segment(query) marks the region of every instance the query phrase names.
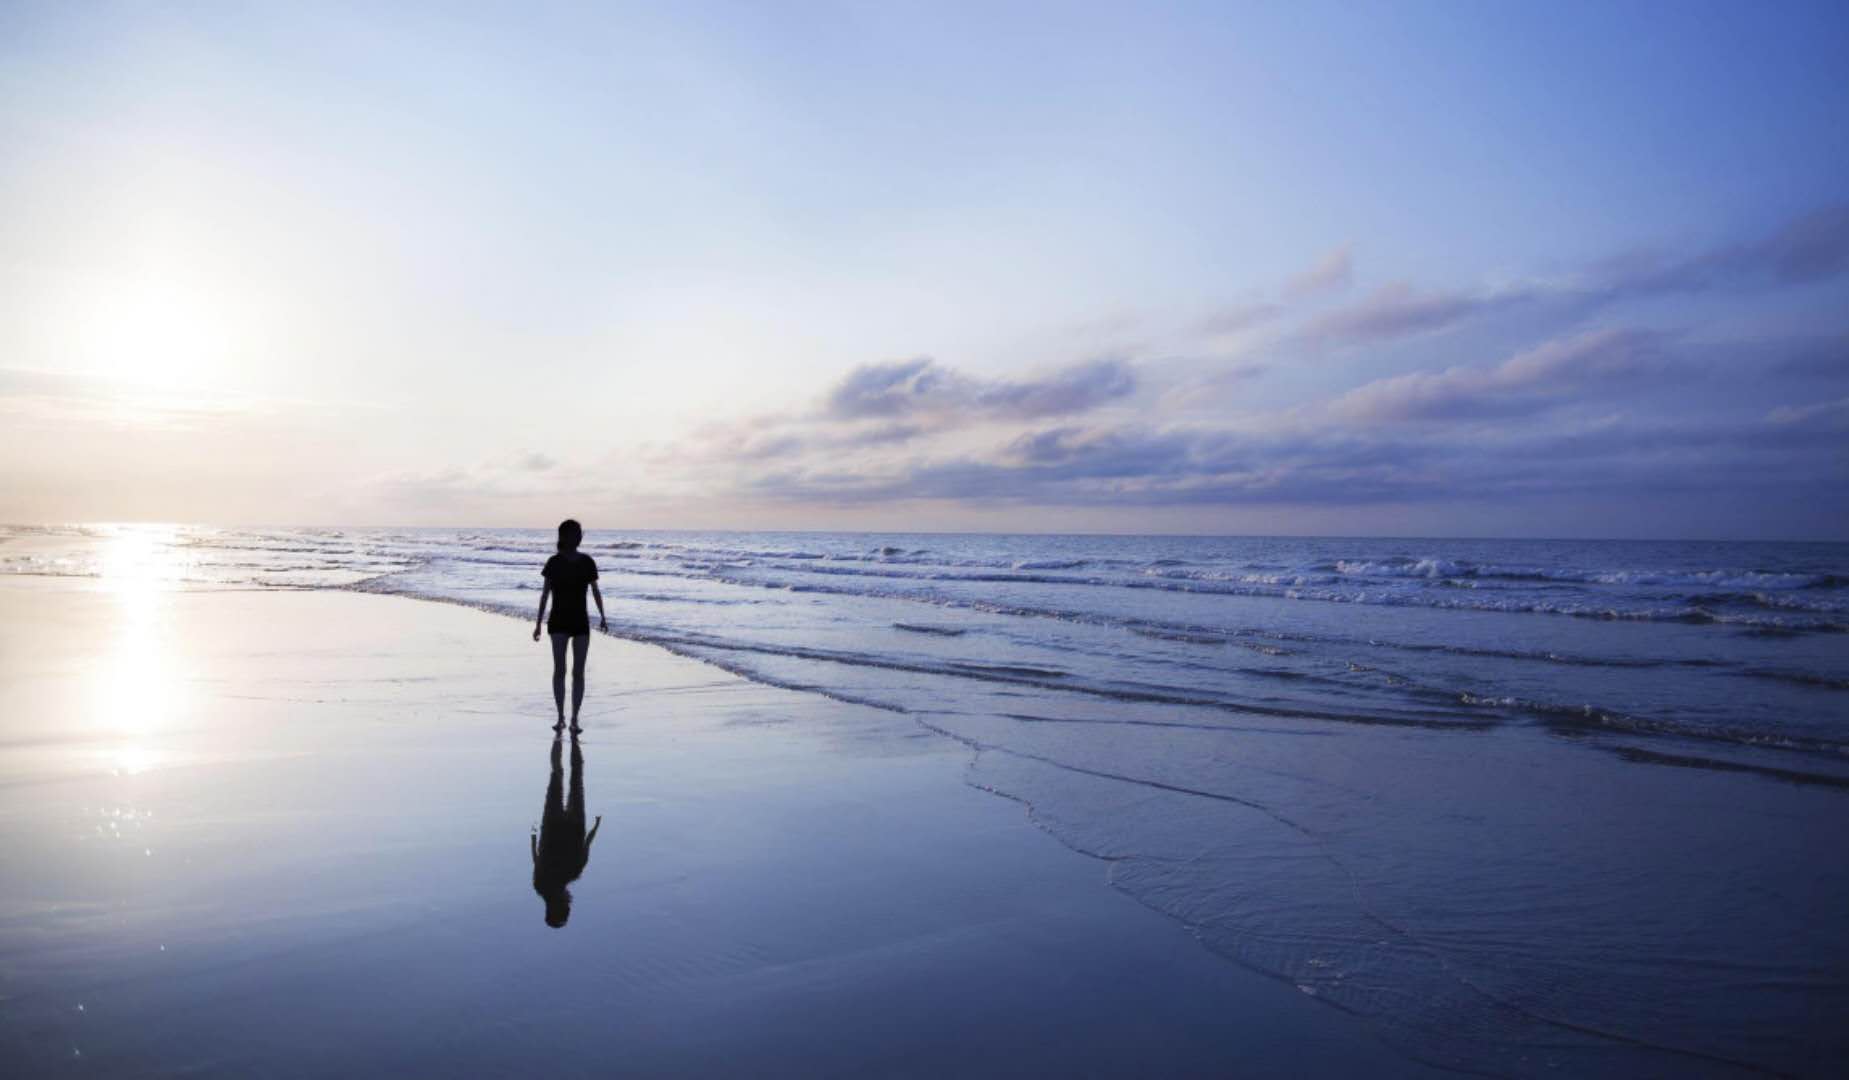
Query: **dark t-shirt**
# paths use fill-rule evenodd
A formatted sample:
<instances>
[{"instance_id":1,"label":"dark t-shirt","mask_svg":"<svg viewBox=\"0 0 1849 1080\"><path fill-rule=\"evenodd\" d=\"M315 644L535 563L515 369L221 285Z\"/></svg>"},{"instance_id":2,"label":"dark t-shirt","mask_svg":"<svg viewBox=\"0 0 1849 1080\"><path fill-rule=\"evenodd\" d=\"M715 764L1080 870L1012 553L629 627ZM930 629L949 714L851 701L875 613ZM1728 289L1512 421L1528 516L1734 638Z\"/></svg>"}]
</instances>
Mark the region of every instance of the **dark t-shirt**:
<instances>
[{"instance_id":1,"label":"dark t-shirt","mask_svg":"<svg viewBox=\"0 0 1849 1080\"><path fill-rule=\"evenodd\" d=\"M552 610L547 622L548 631L552 633L585 634L590 630L586 605L586 592L591 582L597 580L598 572L594 560L581 552L557 554L549 558L542 571L542 576L551 586L553 593Z\"/></svg>"}]
</instances>

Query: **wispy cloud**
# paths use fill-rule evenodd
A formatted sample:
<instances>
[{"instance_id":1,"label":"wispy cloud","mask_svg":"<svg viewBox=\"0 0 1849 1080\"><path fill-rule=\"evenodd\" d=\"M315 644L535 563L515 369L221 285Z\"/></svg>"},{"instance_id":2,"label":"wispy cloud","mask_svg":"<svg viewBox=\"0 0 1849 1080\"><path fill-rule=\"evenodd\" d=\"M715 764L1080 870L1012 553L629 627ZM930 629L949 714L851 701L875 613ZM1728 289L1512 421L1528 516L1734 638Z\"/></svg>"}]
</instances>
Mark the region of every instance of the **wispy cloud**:
<instances>
[{"instance_id":1,"label":"wispy cloud","mask_svg":"<svg viewBox=\"0 0 1849 1080\"><path fill-rule=\"evenodd\" d=\"M830 418L841 420L906 417L960 418L983 417L1029 419L1083 412L1130 395L1137 383L1128 364L1119 359L1106 358L1082 362L1037 377L1018 380L984 380L956 372L925 356L908 360L864 365L851 371L827 395L823 412Z\"/></svg>"},{"instance_id":2,"label":"wispy cloud","mask_svg":"<svg viewBox=\"0 0 1849 1080\"><path fill-rule=\"evenodd\" d=\"M1773 410L1767 417L1768 422L1784 427L1799 427L1815 425L1825 426L1832 430L1849 429L1849 396L1833 400L1798 406L1785 406Z\"/></svg>"},{"instance_id":3,"label":"wispy cloud","mask_svg":"<svg viewBox=\"0 0 1849 1080\"><path fill-rule=\"evenodd\" d=\"M1296 300L1345 288L1352 282L1353 258L1352 245L1344 245L1326 254L1314 266L1289 278L1281 290L1287 300Z\"/></svg>"},{"instance_id":4,"label":"wispy cloud","mask_svg":"<svg viewBox=\"0 0 1849 1080\"><path fill-rule=\"evenodd\" d=\"M1849 271L1849 204L1826 207L1791 220L1766 237L1679 257L1648 253L1633 253L1607 259L1591 268L1587 276L1590 287L1612 298L1660 292L1699 292L1718 288L1806 284L1830 279Z\"/></svg>"},{"instance_id":5,"label":"wispy cloud","mask_svg":"<svg viewBox=\"0 0 1849 1080\"><path fill-rule=\"evenodd\" d=\"M1660 335L1635 329L1614 329L1588 333L1544 344L1489 367L1455 366L1436 372L1414 372L1370 382L1344 393L1329 404L1330 413L1347 421L1360 424L1503 417L1536 412L1558 403L1593 383L1603 383L1663 370L1665 361Z\"/></svg>"},{"instance_id":6,"label":"wispy cloud","mask_svg":"<svg viewBox=\"0 0 1849 1080\"><path fill-rule=\"evenodd\" d=\"M1849 376L1849 327L1794 337L1748 330L1709 337L1691 330L1616 322L1616 306L1669 290L1761 290L1806 286L1844 273L1838 217L1807 216L1759 241L1721 247L1684 259L1611 260L1579 275L1479 292L1388 286L1333 311L1311 302L1349 284L1354 264L1346 247L1285 282L1249 310L1222 309L1220 329L1291 319L1300 301L1308 312L1295 332L1358 346L1444 330L1516 305L1564 315L1512 321L1503 347L1473 363L1421 364L1401 350L1390 374L1307 381L1288 359L1224 351L1152 360L1117 354L1008 378L979 376L929 357L862 364L819 388L808 406L718 424L643 458L658 493L855 514L880 505L930 503L996 509L1041 507L1105 513L1114 508L1348 508L1648 496L1755 499L1849 484L1849 404L1837 382ZM430 505L464 508L617 492L611 478L531 454L385 481L394 494ZM1593 310L1606 324L1584 325Z\"/></svg>"},{"instance_id":7,"label":"wispy cloud","mask_svg":"<svg viewBox=\"0 0 1849 1080\"><path fill-rule=\"evenodd\" d=\"M522 451L467 464L424 470L408 470L376 474L358 485L365 496L391 504L399 513L419 517L435 514L479 512L482 508L527 505L546 507L607 497L617 492L618 479L592 464L566 465L540 452Z\"/></svg>"},{"instance_id":8,"label":"wispy cloud","mask_svg":"<svg viewBox=\"0 0 1849 1080\"><path fill-rule=\"evenodd\" d=\"M1284 304L1272 301L1249 301L1226 305L1210 313L1199 322L1199 331L1209 335L1227 335L1241 333L1280 318L1287 309Z\"/></svg>"},{"instance_id":9,"label":"wispy cloud","mask_svg":"<svg viewBox=\"0 0 1849 1080\"><path fill-rule=\"evenodd\" d=\"M1544 304L1556 305L1568 321L1589 310L1660 295L1701 293L1724 289L1748 290L1810 284L1836 278L1849 272L1849 205L1838 205L1802 215L1761 238L1683 255L1632 252L1597 260L1576 273L1479 289L1422 290L1407 282L1392 282L1378 287L1360 301L1314 316L1299 329L1302 339L1346 345L1366 345L1449 330L1464 323L1509 310Z\"/></svg>"},{"instance_id":10,"label":"wispy cloud","mask_svg":"<svg viewBox=\"0 0 1849 1080\"><path fill-rule=\"evenodd\" d=\"M1347 288L1352 281L1353 271L1352 245L1344 245L1327 253L1311 266L1286 278L1274 288L1261 291L1259 295L1221 305L1199 320L1196 327L1199 332L1212 336L1240 334L1283 318L1295 304Z\"/></svg>"},{"instance_id":11,"label":"wispy cloud","mask_svg":"<svg viewBox=\"0 0 1849 1080\"><path fill-rule=\"evenodd\" d=\"M1721 482L1753 485L1764 491L1814 488L1823 476L1844 480L1849 464L1817 456L1843 434L1849 421L1849 401L1777 413L1762 420L1713 425L1611 418L1583 428L1524 432L1493 440L1444 434L1380 435L1325 429L1250 431L1198 427L1072 426L1033 433L987 451L872 471L820 466L777 469L751 477L747 490L756 497L841 505L916 500L1061 506L1348 505L1502 500L1540 495L1688 491Z\"/></svg>"},{"instance_id":12,"label":"wispy cloud","mask_svg":"<svg viewBox=\"0 0 1849 1080\"><path fill-rule=\"evenodd\" d=\"M65 425L72 430L95 428L181 432L205 432L231 424L317 411L324 407L309 401L265 397L201 388L166 387L95 375L0 368L0 414L19 424Z\"/></svg>"},{"instance_id":13,"label":"wispy cloud","mask_svg":"<svg viewBox=\"0 0 1849 1080\"><path fill-rule=\"evenodd\" d=\"M1319 316L1304 326L1304 337L1347 343L1366 343L1443 330L1488 311L1526 302L1534 298L1531 290L1521 289L1475 295L1458 292L1423 292L1402 281L1380 286L1360 302Z\"/></svg>"},{"instance_id":14,"label":"wispy cloud","mask_svg":"<svg viewBox=\"0 0 1849 1080\"><path fill-rule=\"evenodd\" d=\"M865 364L852 369L825 391L813 409L760 416L707 426L683 443L656 448L650 459L664 466L719 463L761 463L812 454L892 448L979 425L1009 424L1080 415L1123 401L1136 391L1139 382L1133 366L1123 359L1105 358L1080 362L1021 379L986 379L966 374L926 356L906 360Z\"/></svg>"}]
</instances>

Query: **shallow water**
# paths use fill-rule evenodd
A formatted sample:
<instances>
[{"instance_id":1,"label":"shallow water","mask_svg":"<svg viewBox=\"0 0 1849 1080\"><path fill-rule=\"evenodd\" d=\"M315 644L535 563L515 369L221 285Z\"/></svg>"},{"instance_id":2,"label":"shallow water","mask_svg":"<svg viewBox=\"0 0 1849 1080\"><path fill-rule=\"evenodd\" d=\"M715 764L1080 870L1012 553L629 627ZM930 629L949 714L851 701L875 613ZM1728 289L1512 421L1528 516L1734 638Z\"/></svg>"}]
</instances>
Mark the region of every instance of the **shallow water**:
<instances>
[{"instance_id":1,"label":"shallow water","mask_svg":"<svg viewBox=\"0 0 1849 1080\"><path fill-rule=\"evenodd\" d=\"M1649 1052L1663 1072L1808 1071L1849 1049L1835 1021L1849 1010L1848 860L1839 839L1849 812L1849 545L1785 544L596 532L585 548L600 564L614 630L762 680L900 711L975 750L971 781L1027 804L1036 821L1072 847L1113 860L1113 882L1146 904L1189 923L1207 946L1372 1021L1384 1038L1423 1061L1502 1074L1623 1071ZM530 618L549 535L521 530L98 529L11 530L0 550L5 571L218 587L347 588L451 601Z\"/></svg>"},{"instance_id":2,"label":"shallow water","mask_svg":"<svg viewBox=\"0 0 1849 1080\"><path fill-rule=\"evenodd\" d=\"M54 581L0 581L0 853L0 1058L6 1077L486 1077L729 1076L835 1076L1206 1075L1235 1059L1257 1072L1389 1078L1430 1074L1386 1052L1356 1024L1200 950L1176 925L1100 887L1101 872L1028 829L1013 806L958 785L969 756L899 715L766 688L649 647L602 639L595 648L582 747L552 754L545 652L513 621L446 606L349 593L170 592L124 599ZM564 920L549 920L531 855L564 771L597 830Z\"/></svg>"}]
</instances>

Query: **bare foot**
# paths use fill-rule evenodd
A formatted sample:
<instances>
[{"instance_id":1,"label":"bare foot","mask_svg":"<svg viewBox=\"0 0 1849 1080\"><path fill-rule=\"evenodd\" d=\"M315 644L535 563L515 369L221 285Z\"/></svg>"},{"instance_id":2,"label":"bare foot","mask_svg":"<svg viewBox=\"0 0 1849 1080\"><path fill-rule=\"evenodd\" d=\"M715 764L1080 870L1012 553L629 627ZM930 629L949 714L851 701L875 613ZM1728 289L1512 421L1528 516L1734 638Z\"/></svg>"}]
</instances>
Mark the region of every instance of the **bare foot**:
<instances>
[{"instance_id":1,"label":"bare foot","mask_svg":"<svg viewBox=\"0 0 1849 1080\"><path fill-rule=\"evenodd\" d=\"M551 729L555 732L562 732L565 728L565 724L562 717Z\"/></svg>"},{"instance_id":2,"label":"bare foot","mask_svg":"<svg viewBox=\"0 0 1849 1080\"><path fill-rule=\"evenodd\" d=\"M582 729L574 718L574 720L570 726L570 733L574 735L581 733Z\"/></svg>"}]
</instances>

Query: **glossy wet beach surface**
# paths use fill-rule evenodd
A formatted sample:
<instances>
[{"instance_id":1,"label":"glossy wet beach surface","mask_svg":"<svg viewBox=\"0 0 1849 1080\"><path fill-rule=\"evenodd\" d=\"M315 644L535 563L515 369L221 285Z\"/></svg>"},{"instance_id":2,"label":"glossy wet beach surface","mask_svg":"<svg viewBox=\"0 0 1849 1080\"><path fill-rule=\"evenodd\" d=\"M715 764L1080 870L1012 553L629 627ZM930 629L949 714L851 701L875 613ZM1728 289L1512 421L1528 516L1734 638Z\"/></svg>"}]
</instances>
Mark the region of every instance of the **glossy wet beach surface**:
<instances>
[{"instance_id":1,"label":"glossy wet beach surface","mask_svg":"<svg viewBox=\"0 0 1849 1080\"><path fill-rule=\"evenodd\" d=\"M133 596L12 582L0 591L0 740L0 1055L27 1075L713 1074L1216 1071L1232 1060L1324 1072L1417 1073L1343 1014L1206 952L1184 929L1107 886L1105 865L1071 852L1028 823L1019 805L967 787L968 750L899 716L761 686L646 647L596 639L582 751L586 813L604 818L562 928L550 928L534 884L530 837L544 814L552 768L546 659L518 623L459 608L350 594L156 593Z\"/></svg>"}]
</instances>

